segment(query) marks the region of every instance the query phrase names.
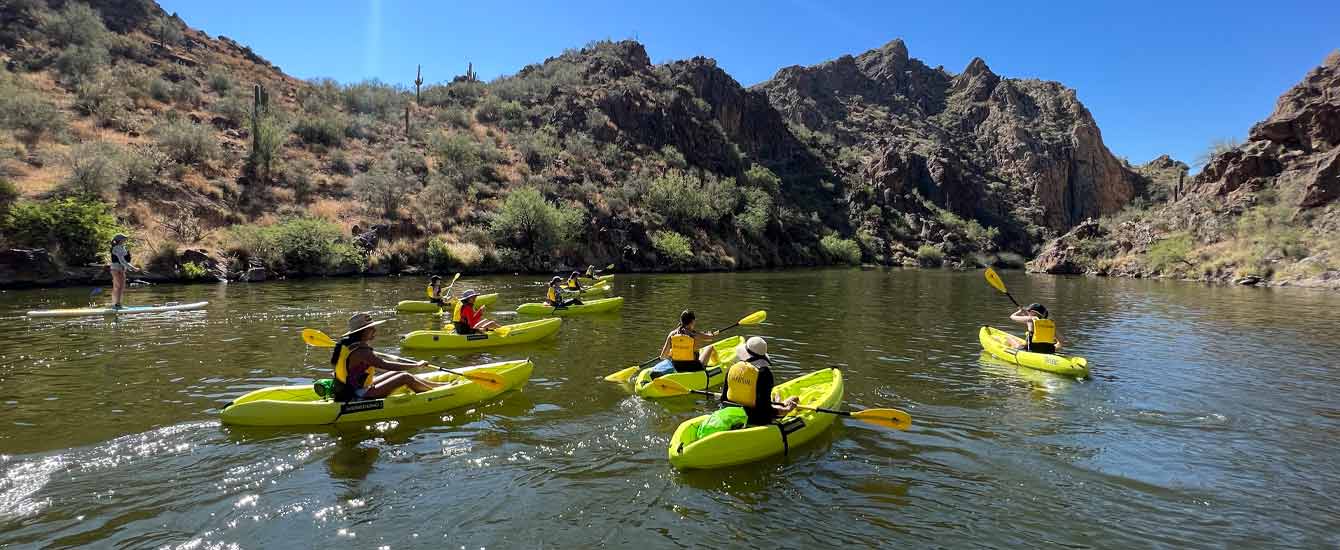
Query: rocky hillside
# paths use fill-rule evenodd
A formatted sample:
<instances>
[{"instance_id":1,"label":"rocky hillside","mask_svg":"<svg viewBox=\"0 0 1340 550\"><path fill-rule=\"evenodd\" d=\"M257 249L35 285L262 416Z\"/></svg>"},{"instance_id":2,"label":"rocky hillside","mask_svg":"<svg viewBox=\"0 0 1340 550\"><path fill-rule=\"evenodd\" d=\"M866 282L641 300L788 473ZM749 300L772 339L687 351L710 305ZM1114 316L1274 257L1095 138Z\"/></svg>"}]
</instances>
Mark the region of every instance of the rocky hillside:
<instances>
[{"instance_id":1,"label":"rocky hillside","mask_svg":"<svg viewBox=\"0 0 1340 550\"><path fill-rule=\"evenodd\" d=\"M1336 51L1279 98L1271 116L1251 128L1247 142L1216 154L1187 185L1186 192L1168 202L1130 211L1076 229L1074 233L1052 242L1030 268L1050 272L1083 272L1137 276L1164 276L1257 284L1265 283L1340 287L1340 112L1340 51Z\"/></svg>"},{"instance_id":2,"label":"rocky hillside","mask_svg":"<svg viewBox=\"0 0 1340 550\"><path fill-rule=\"evenodd\" d=\"M799 132L816 136L826 160L849 186L851 224L891 243L939 242L943 238L962 241L964 224L952 224L954 216L1000 230L999 238L986 238L977 227L969 243L988 250L1000 246L1028 254L1040 239L1066 230L1087 218L1116 212L1144 191L1144 180L1107 151L1094 120L1072 90L1054 82L1001 78L980 58L973 59L962 73L954 74L910 57L903 41L896 40L879 49L814 66L782 68L773 79L756 86Z\"/></svg>"},{"instance_id":3,"label":"rocky hillside","mask_svg":"<svg viewBox=\"0 0 1340 550\"><path fill-rule=\"evenodd\" d=\"M260 269L286 275L381 273L422 270L550 270L594 263L634 270L754 268L869 261L893 264L987 263L1031 253L1042 239L1092 216L1112 213L1143 192L1146 181L1109 154L1092 119L1071 91L1055 83L999 78L977 59L959 76L909 58L902 43L809 68L784 68L774 79L747 90L706 57L654 66L640 43L592 42L485 84L468 69L404 89L374 81L347 84L293 79L243 45L193 29L149 0L10 0L0 10L0 219L5 247L21 249L19 265L0 267L8 284L84 280L111 232L128 231L144 265L165 278L230 277Z\"/></svg>"}]
</instances>

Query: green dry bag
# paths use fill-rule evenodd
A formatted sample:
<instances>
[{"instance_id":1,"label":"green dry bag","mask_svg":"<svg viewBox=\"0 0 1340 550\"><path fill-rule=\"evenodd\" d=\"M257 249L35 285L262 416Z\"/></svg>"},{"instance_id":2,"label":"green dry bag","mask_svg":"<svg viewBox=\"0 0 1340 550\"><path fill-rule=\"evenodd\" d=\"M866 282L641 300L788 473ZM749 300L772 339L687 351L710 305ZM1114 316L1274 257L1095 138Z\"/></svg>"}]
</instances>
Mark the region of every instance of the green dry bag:
<instances>
[{"instance_id":1,"label":"green dry bag","mask_svg":"<svg viewBox=\"0 0 1340 550\"><path fill-rule=\"evenodd\" d=\"M747 425L748 417L744 407L726 407L716 411L697 427L697 439L703 438L713 433L741 428Z\"/></svg>"}]
</instances>

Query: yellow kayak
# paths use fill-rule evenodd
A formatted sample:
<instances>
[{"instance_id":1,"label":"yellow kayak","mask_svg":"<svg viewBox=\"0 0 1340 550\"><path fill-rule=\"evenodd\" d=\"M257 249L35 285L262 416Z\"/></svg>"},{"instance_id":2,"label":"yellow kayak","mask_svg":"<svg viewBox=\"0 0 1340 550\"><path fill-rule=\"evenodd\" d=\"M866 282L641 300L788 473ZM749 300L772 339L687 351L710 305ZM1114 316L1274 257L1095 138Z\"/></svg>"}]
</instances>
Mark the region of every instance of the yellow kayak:
<instances>
[{"instance_id":1,"label":"yellow kayak","mask_svg":"<svg viewBox=\"0 0 1340 550\"><path fill-rule=\"evenodd\" d=\"M399 302L395 308L397 312L410 313L435 313L444 308L449 310L454 302L448 301L446 306L439 306L429 301L421 300L404 300ZM476 306L487 306L496 302L499 296L497 293L479 295L475 299Z\"/></svg>"},{"instance_id":2,"label":"yellow kayak","mask_svg":"<svg viewBox=\"0 0 1340 550\"><path fill-rule=\"evenodd\" d=\"M473 349L533 342L555 334L559 329L562 322L561 318L553 317L539 320L505 326L510 330L506 336L500 336L495 332L461 335L449 330L422 330L414 331L402 337L401 346L408 349Z\"/></svg>"},{"instance_id":3,"label":"yellow kayak","mask_svg":"<svg viewBox=\"0 0 1340 550\"><path fill-rule=\"evenodd\" d=\"M712 433L701 439L697 438L697 427L711 415L703 415L681 423L670 440L668 455L672 466L681 470L719 468L752 462L776 455L786 453L808 442L829 428L837 415L796 408L790 415L777 419L775 424ZM773 393L781 400L798 395L801 405L812 407L837 408L844 394L843 378L839 369L829 368L800 377L776 386Z\"/></svg>"},{"instance_id":4,"label":"yellow kayak","mask_svg":"<svg viewBox=\"0 0 1340 550\"><path fill-rule=\"evenodd\" d=\"M703 390L718 386L725 380L725 369L723 365L728 366L736 362L735 349L743 340L743 336L734 336L711 344L716 350L717 358L707 366L706 371L686 372L676 372L655 378L652 377L653 369L663 368L672 364L667 360L663 360L654 367L641 369L633 380L633 387L637 395L646 398L662 398L667 396L650 383L656 379L671 380L690 390Z\"/></svg>"},{"instance_id":5,"label":"yellow kayak","mask_svg":"<svg viewBox=\"0 0 1340 550\"><path fill-rule=\"evenodd\" d=\"M606 299L587 300L579 305L571 305L564 308L558 308L542 303L528 303L518 306L516 313L523 315L556 315L561 316L609 312L617 310L623 306L624 298L620 297L604 298Z\"/></svg>"},{"instance_id":6,"label":"yellow kayak","mask_svg":"<svg viewBox=\"0 0 1340 550\"><path fill-rule=\"evenodd\" d=\"M1008 333L989 326L982 326L979 332L979 340L983 349L998 359L1016 365L1082 379L1089 376L1087 360L1082 357L1024 351L1016 348L1024 343L1023 339Z\"/></svg>"},{"instance_id":7,"label":"yellow kayak","mask_svg":"<svg viewBox=\"0 0 1340 550\"><path fill-rule=\"evenodd\" d=\"M428 380L453 383L427 392L415 393L404 387L384 398L340 403L317 396L311 384L264 388L250 392L225 405L219 417L226 424L248 426L295 426L367 421L435 413L484 401L511 389L520 389L529 379L534 365L528 359L461 368L465 372L493 372L507 382L502 390L491 390L454 374L439 372L417 375Z\"/></svg>"}]
</instances>

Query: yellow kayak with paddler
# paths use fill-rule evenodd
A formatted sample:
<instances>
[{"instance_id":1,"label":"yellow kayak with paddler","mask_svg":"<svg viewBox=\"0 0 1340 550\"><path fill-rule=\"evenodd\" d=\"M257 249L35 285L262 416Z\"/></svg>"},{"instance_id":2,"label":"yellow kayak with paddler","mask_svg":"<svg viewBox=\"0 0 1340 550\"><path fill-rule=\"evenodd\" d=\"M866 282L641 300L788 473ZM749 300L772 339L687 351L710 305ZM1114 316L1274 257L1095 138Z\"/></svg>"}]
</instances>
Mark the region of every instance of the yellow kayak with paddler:
<instances>
[{"instance_id":1,"label":"yellow kayak with paddler","mask_svg":"<svg viewBox=\"0 0 1340 550\"><path fill-rule=\"evenodd\" d=\"M1081 379L1089 377L1087 361L1084 357L1032 352L1017 348L1024 343L1024 339L986 325L979 330L979 341L983 349L1000 360L1020 366Z\"/></svg>"}]
</instances>

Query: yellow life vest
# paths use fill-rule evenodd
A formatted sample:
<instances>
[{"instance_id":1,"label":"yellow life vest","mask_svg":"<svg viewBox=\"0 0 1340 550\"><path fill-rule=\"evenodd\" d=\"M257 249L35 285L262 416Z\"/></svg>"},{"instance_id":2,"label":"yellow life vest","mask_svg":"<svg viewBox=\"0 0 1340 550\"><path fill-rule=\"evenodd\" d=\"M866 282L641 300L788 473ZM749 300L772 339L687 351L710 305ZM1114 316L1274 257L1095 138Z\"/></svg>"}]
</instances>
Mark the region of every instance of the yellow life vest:
<instances>
[{"instance_id":1,"label":"yellow life vest","mask_svg":"<svg viewBox=\"0 0 1340 550\"><path fill-rule=\"evenodd\" d=\"M462 307L463 301L459 300L455 300L452 312L451 321L454 323L460 322L463 320L462 313Z\"/></svg>"},{"instance_id":2,"label":"yellow life vest","mask_svg":"<svg viewBox=\"0 0 1340 550\"><path fill-rule=\"evenodd\" d=\"M547 292L546 299L551 302L556 303L560 302L561 300L557 289L550 285Z\"/></svg>"},{"instance_id":3,"label":"yellow life vest","mask_svg":"<svg viewBox=\"0 0 1340 550\"><path fill-rule=\"evenodd\" d=\"M337 360L334 367L334 376L336 380L344 384L355 385L348 380L348 359L352 352L365 346L360 343L351 347L345 346L341 347ZM369 366L365 371L365 375L360 387L367 388L372 387L375 376L375 368Z\"/></svg>"},{"instance_id":4,"label":"yellow life vest","mask_svg":"<svg viewBox=\"0 0 1340 550\"><path fill-rule=\"evenodd\" d=\"M577 280L573 279L567 280L567 287L570 289L575 290L579 288L579 284Z\"/></svg>"},{"instance_id":5,"label":"yellow life vest","mask_svg":"<svg viewBox=\"0 0 1340 550\"><path fill-rule=\"evenodd\" d=\"M747 408L754 408L756 404L757 387L760 370L754 365L745 361L741 361L732 366L727 374L727 390L726 397L728 401L738 404Z\"/></svg>"},{"instance_id":6,"label":"yellow life vest","mask_svg":"<svg viewBox=\"0 0 1340 550\"><path fill-rule=\"evenodd\" d=\"M1054 322L1049 319L1043 319L1039 318L1032 321L1029 336L1029 343L1056 344L1056 331Z\"/></svg>"},{"instance_id":7,"label":"yellow life vest","mask_svg":"<svg viewBox=\"0 0 1340 550\"><path fill-rule=\"evenodd\" d=\"M670 337L670 359L673 361L692 361L697 360L696 342L693 336L680 332Z\"/></svg>"},{"instance_id":8,"label":"yellow life vest","mask_svg":"<svg viewBox=\"0 0 1340 550\"><path fill-rule=\"evenodd\" d=\"M427 297L432 299L440 297L436 294L435 295L434 289L432 285L428 285L426 291Z\"/></svg>"}]
</instances>

